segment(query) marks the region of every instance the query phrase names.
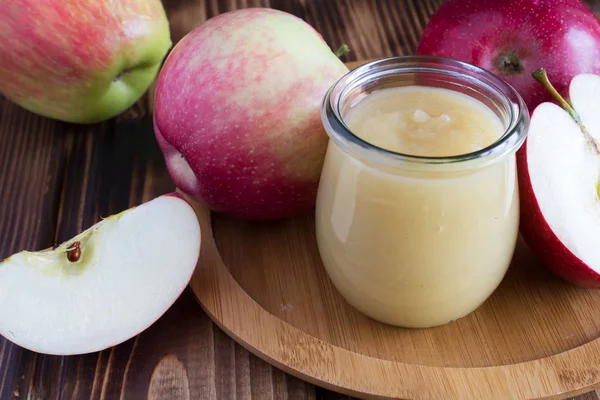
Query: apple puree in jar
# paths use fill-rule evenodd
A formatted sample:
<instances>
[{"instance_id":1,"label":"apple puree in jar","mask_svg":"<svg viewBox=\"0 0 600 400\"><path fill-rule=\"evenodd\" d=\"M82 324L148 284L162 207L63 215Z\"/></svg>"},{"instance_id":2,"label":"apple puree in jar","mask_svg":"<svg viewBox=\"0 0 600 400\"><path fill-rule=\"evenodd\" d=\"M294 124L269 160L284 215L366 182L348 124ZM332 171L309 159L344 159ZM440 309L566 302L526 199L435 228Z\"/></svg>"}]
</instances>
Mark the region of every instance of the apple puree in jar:
<instances>
[{"instance_id":1,"label":"apple puree in jar","mask_svg":"<svg viewBox=\"0 0 600 400\"><path fill-rule=\"evenodd\" d=\"M317 240L323 263L333 283L346 300L364 314L386 323L406 327L429 327L444 324L468 314L480 306L498 286L509 267L517 237L519 215L515 157L514 152L492 163L461 170L443 167L436 169L382 165L350 153L330 140L320 184L316 213ZM342 112L344 122L351 133L373 146L405 155L425 157L449 157L477 152L495 143L506 131L505 123L488 106L468 95L444 88L411 85L382 89L369 94Z\"/></svg>"}]
</instances>

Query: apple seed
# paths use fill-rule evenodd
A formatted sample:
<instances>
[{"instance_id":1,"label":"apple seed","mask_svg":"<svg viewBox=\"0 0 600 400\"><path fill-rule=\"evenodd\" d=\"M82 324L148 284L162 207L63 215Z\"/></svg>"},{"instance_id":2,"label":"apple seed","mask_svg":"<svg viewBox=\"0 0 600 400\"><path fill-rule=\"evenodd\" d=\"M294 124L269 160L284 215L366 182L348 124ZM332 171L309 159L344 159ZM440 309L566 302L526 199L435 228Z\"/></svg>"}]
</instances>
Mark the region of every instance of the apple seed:
<instances>
[{"instance_id":1,"label":"apple seed","mask_svg":"<svg viewBox=\"0 0 600 400\"><path fill-rule=\"evenodd\" d=\"M81 255L80 241L77 241L72 244L72 246L67 249L67 259L71 262L76 262L80 259Z\"/></svg>"}]
</instances>

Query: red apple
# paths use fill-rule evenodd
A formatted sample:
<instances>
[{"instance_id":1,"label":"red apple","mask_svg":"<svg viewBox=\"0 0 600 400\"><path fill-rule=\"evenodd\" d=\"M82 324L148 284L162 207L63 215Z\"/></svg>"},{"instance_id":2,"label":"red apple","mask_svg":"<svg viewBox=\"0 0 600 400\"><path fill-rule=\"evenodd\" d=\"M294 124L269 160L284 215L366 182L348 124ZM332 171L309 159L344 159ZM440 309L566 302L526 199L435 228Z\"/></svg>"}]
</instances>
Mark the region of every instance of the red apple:
<instances>
[{"instance_id":1,"label":"red apple","mask_svg":"<svg viewBox=\"0 0 600 400\"><path fill-rule=\"evenodd\" d=\"M161 0L21 0L17 1L3 0L0 5L0 94L31 112L59 120L78 123L94 123L116 116L136 102L154 80L171 44L169 25Z\"/></svg>"},{"instance_id":2,"label":"red apple","mask_svg":"<svg viewBox=\"0 0 600 400\"><path fill-rule=\"evenodd\" d=\"M270 219L286 217L310 209L314 206L320 173L328 140L320 119L320 107L327 89L348 70L319 34L306 22L288 13L266 8L251 8L220 14L194 29L177 44L167 58L157 80L154 114L156 138L163 152L171 178L181 190L215 211L241 218L254 219Z\"/></svg>"},{"instance_id":3,"label":"red apple","mask_svg":"<svg viewBox=\"0 0 600 400\"><path fill-rule=\"evenodd\" d=\"M417 53L421 55L433 55L457 59L482 67L501 77L515 88L521 95L531 111L540 103L551 100L550 95L531 77L534 70L544 67L552 77L554 86L565 97L570 80L579 73L600 73L600 23L593 13L579 0L448 0L440 6L429 22L419 42Z\"/></svg>"},{"instance_id":4,"label":"red apple","mask_svg":"<svg viewBox=\"0 0 600 400\"><path fill-rule=\"evenodd\" d=\"M600 103L600 76L593 74L582 74L575 76L569 86L570 105L552 87L544 71L540 70L535 75L562 106L547 102L540 104L532 113L528 137L518 156L519 181L521 204L521 233L526 243L548 268L564 279L582 287L600 288L600 254L599 250L600 226L600 202L598 189L600 165L600 113L597 108Z\"/></svg>"}]
</instances>

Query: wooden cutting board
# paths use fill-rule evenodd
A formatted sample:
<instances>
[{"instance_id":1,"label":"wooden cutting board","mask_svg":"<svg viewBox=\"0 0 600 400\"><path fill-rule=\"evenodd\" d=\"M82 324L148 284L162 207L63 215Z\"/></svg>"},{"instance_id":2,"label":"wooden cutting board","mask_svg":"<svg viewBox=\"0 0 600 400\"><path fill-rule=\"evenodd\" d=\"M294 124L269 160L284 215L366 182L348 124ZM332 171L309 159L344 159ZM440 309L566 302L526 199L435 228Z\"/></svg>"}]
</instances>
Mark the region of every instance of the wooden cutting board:
<instances>
[{"instance_id":1,"label":"wooden cutting board","mask_svg":"<svg viewBox=\"0 0 600 400\"><path fill-rule=\"evenodd\" d=\"M426 399L432 398L511 399L563 398L588 391L600 384L600 290L581 289L559 279L543 267L523 242L519 241L509 272L496 292L475 312L450 324L431 329L401 329L382 324L366 317L347 304L330 281L321 263L316 243L313 213L282 221L263 223L238 220L212 213L199 205L194 205L203 231L201 258L191 286L201 306L219 327L244 347L259 357L291 374L315 384L353 396L376 398ZM350 63L350 69L361 63Z\"/></svg>"}]
</instances>

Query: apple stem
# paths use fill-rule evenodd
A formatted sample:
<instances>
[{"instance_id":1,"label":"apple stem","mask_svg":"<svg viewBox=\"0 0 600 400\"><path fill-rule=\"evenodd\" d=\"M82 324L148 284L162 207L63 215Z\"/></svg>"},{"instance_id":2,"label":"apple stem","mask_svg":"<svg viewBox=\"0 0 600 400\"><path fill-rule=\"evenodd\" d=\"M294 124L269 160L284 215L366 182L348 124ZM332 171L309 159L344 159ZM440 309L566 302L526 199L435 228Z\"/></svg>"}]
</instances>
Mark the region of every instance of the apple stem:
<instances>
[{"instance_id":1,"label":"apple stem","mask_svg":"<svg viewBox=\"0 0 600 400\"><path fill-rule=\"evenodd\" d=\"M589 133L578 114L568 101L565 100L552 85L544 68L540 68L531 74L537 81L541 83L562 108L569 113L569 114L579 126L581 130L586 137L592 144L596 151L596 153L600 155L600 146Z\"/></svg>"},{"instance_id":2,"label":"apple stem","mask_svg":"<svg viewBox=\"0 0 600 400\"><path fill-rule=\"evenodd\" d=\"M342 44L334 53L338 58L342 57L342 56L347 54L350 52L349 48L346 44Z\"/></svg>"},{"instance_id":3,"label":"apple stem","mask_svg":"<svg viewBox=\"0 0 600 400\"><path fill-rule=\"evenodd\" d=\"M543 67L533 72L532 76L546 88L546 89L559 104L563 109L565 109L578 124L578 125L582 125L582 122L579 116L569 103L558 92L553 86L549 80L547 73Z\"/></svg>"}]
</instances>

